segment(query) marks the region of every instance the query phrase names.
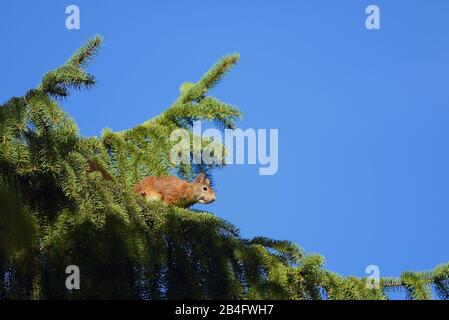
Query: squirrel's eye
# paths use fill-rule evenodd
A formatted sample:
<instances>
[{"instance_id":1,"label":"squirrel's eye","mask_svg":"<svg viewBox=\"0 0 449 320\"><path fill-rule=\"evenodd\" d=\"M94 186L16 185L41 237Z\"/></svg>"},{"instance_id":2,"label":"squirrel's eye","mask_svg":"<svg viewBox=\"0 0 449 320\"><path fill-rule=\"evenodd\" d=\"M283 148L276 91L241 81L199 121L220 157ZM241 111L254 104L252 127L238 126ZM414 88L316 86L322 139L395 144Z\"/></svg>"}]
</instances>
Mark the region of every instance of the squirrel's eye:
<instances>
[{"instance_id":1,"label":"squirrel's eye","mask_svg":"<svg viewBox=\"0 0 449 320\"><path fill-rule=\"evenodd\" d=\"M208 191L208 188L204 186L203 189L204 191Z\"/></svg>"}]
</instances>

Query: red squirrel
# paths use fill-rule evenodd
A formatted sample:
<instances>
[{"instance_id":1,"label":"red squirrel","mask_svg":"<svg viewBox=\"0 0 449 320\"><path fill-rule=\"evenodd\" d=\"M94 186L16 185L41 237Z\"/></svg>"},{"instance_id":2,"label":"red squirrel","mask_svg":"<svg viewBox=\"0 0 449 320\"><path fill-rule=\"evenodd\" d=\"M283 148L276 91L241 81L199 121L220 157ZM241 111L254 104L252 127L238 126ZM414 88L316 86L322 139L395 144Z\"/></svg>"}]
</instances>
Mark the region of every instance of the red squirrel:
<instances>
[{"instance_id":1,"label":"red squirrel","mask_svg":"<svg viewBox=\"0 0 449 320\"><path fill-rule=\"evenodd\" d=\"M134 189L135 192L145 197L146 201L161 201L165 203L185 208L197 203L207 204L215 201L216 197L214 191L210 185L210 180L206 177L204 173L200 173L194 181L190 183L188 182L173 176L169 176L157 177L149 176L137 183Z\"/></svg>"}]
</instances>

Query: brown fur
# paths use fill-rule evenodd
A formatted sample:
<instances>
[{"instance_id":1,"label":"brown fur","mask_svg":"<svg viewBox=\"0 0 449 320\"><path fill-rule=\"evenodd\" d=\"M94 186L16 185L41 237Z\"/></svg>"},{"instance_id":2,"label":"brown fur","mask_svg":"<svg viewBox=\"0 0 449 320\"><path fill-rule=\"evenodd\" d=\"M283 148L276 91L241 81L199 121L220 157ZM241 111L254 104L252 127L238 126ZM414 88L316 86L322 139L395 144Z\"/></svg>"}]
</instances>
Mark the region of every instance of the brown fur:
<instances>
[{"instance_id":1,"label":"brown fur","mask_svg":"<svg viewBox=\"0 0 449 320\"><path fill-rule=\"evenodd\" d=\"M145 197L147 201L163 201L164 203L174 205L180 207L187 207L197 203L203 203L205 204L213 202L216 198L213 190L210 186L210 182L203 173L200 173L196 179L196 180L190 183L176 177L172 176L155 177L151 176L145 178L136 184L134 191Z\"/></svg>"}]
</instances>

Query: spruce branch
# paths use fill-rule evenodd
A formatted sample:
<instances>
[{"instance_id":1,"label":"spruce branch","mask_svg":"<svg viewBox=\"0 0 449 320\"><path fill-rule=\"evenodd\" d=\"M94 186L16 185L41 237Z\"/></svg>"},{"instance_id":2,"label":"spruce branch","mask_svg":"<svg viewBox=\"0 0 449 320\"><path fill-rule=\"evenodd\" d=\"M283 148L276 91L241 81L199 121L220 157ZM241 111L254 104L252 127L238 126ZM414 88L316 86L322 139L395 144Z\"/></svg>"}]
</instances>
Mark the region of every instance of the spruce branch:
<instances>
[{"instance_id":1,"label":"spruce branch","mask_svg":"<svg viewBox=\"0 0 449 320\"><path fill-rule=\"evenodd\" d=\"M95 57L98 53L101 47L103 40L102 36L97 35L90 39L71 56L66 63L67 66L72 66L76 68L83 68L87 66Z\"/></svg>"},{"instance_id":2,"label":"spruce branch","mask_svg":"<svg viewBox=\"0 0 449 320\"><path fill-rule=\"evenodd\" d=\"M182 103L185 103L199 100L224 77L239 60L241 56L236 53L224 57L218 62L207 72L203 76L198 82L194 84L189 86L183 90L181 90L181 95L179 99Z\"/></svg>"}]
</instances>

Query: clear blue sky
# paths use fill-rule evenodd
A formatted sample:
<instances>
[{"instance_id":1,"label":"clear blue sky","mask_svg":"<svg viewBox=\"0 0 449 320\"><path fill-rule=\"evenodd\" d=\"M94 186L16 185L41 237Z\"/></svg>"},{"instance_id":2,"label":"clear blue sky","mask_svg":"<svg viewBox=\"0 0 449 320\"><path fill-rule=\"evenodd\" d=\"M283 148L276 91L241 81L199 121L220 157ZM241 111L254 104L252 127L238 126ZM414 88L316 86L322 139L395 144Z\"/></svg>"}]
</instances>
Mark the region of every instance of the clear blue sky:
<instances>
[{"instance_id":1,"label":"clear blue sky","mask_svg":"<svg viewBox=\"0 0 449 320\"><path fill-rule=\"evenodd\" d=\"M449 219L449 88L449 0L403 1L203 1L22 1L2 0L0 4L1 75L0 82L0 100L4 101L37 85L45 72L59 65L88 38L97 33L104 36L105 44L102 52L89 69L99 80L93 91L76 93L64 103L65 110L78 122L82 135L99 135L103 127L119 130L129 128L158 114L175 100L181 82L197 80L220 56L234 52L242 54L240 64L212 93L219 98L237 106L245 113L240 128L279 128L279 173L273 177L259 176L257 166L231 166L216 174L218 200L207 208L237 225L245 236L263 235L298 242L307 252L318 252L326 257L327 267L339 273L362 276L367 265L378 264L382 276L396 276L406 269L428 269L448 260L447 235ZM374 3L381 8L381 31L370 31L365 28L365 7ZM81 9L81 30L69 31L65 28L65 7L76 3Z\"/></svg>"}]
</instances>

